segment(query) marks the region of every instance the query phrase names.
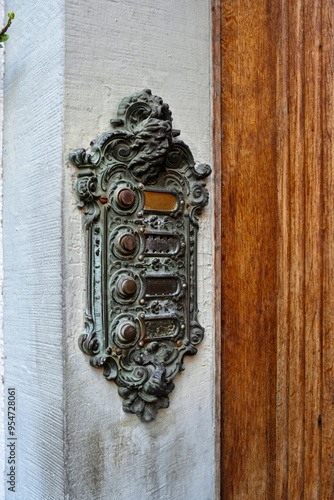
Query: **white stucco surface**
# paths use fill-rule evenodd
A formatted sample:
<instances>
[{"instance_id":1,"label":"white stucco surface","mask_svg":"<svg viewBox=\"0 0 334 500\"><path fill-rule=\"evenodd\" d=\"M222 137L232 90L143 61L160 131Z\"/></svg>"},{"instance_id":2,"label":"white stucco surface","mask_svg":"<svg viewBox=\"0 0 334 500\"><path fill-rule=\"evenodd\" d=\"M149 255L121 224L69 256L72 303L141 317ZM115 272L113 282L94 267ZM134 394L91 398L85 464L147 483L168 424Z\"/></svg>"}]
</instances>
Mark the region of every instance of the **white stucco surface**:
<instances>
[{"instance_id":1,"label":"white stucco surface","mask_svg":"<svg viewBox=\"0 0 334 500\"><path fill-rule=\"evenodd\" d=\"M2 173L3 169L2 160L2 150L0 153L0 166L1 170L0 181L0 221L1 219L0 228L0 420L0 471L5 471L5 457L4 434L4 356L3 333L3 262L2 241L3 237L2 226ZM0 144L2 149L3 137L3 81L4 59L4 51L1 52L0 69ZM4 482L0 481L0 498L5 498ZM3 19L4 9L3 1L0 4L0 19Z\"/></svg>"},{"instance_id":2,"label":"white stucco surface","mask_svg":"<svg viewBox=\"0 0 334 500\"><path fill-rule=\"evenodd\" d=\"M215 480L214 434L213 269L213 198L203 214L199 239L198 282L199 319L207 332L196 356L185 358L185 371L176 376L169 409L159 411L156 421L144 424L134 415L125 414L115 384L106 381L101 370L90 368L89 357L80 352L77 341L84 324L86 252L82 213L77 209L75 195L76 168L67 164L68 152L88 145L98 134L110 129L109 120L114 117L120 100L135 91L150 88L171 106L174 127L181 130L181 137L190 147L196 160L211 163L210 41L210 2L206 0L94 0L37 0L33 2L13 0L5 8L16 12L17 41L8 49L5 82L4 182L4 232L6 380L18 389L18 431L19 443L18 492L14 499L123 500L213 500ZM212 193L212 183L209 179L208 188Z\"/></svg>"},{"instance_id":3,"label":"white stucco surface","mask_svg":"<svg viewBox=\"0 0 334 500\"><path fill-rule=\"evenodd\" d=\"M10 0L5 5L6 12L15 11L16 17L10 29L10 40L6 45L4 93L3 194L4 302L5 388L16 387L16 489L14 494L6 489L6 499L25 500L62 499L64 494L63 397L63 334L62 307L62 208L64 71L63 38L64 12L62 0L43 1Z\"/></svg>"}]
</instances>

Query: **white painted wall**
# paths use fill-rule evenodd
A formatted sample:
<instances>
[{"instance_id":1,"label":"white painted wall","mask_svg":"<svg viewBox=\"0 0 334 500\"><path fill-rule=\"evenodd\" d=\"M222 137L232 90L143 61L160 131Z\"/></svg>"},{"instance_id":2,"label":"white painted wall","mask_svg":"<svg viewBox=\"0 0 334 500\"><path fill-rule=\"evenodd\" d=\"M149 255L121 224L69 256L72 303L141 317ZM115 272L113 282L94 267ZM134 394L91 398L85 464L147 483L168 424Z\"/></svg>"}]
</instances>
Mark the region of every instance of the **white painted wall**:
<instances>
[{"instance_id":1,"label":"white painted wall","mask_svg":"<svg viewBox=\"0 0 334 500\"><path fill-rule=\"evenodd\" d=\"M17 392L17 461L16 468L17 476L16 493L6 492L6 499L22 500L61 499L64 493L63 406L63 374L62 267L62 214L64 59L64 9L62 0L45 1L9 0L5 5L6 12L15 11L16 17L10 29L10 39L6 45L6 57L4 87L4 116L3 171L4 193L3 201L4 235L4 317L5 361L5 387L14 386Z\"/></svg>"},{"instance_id":2,"label":"white painted wall","mask_svg":"<svg viewBox=\"0 0 334 500\"><path fill-rule=\"evenodd\" d=\"M3 261L2 242L3 238L2 225L2 174L3 170L2 157L2 150L0 153L0 167L1 171L0 176L0 250L0 471L4 473L5 467L5 455L4 432L4 355L3 332ZM3 82L4 60L4 49L2 49L0 56L0 146L2 149L3 137ZM0 481L0 498L5 498L4 482ZM3 19L4 13L4 3L0 2L0 19Z\"/></svg>"},{"instance_id":3,"label":"white painted wall","mask_svg":"<svg viewBox=\"0 0 334 500\"><path fill-rule=\"evenodd\" d=\"M17 499L122 500L214 500L214 433L213 322L213 199L202 217L199 245L199 297L200 321L207 330L197 356L185 359L186 370L176 377L169 410L160 410L155 422L144 424L134 415L125 414L115 385L106 381L101 371L89 367L89 358L78 349L77 339L83 328L85 301L85 264L86 254L82 215L76 207L74 191L76 170L66 163L68 152L78 147L88 147L91 140L109 128L109 119L114 118L119 100L135 91L148 88L168 102L173 113L175 128L181 129L181 137L190 147L197 161L211 162L210 45L210 0L96 0L92 3L85 0L10 0L5 8L16 12L15 26L17 41L8 48L5 83L4 229L6 377L19 388L18 434L20 438Z\"/></svg>"}]
</instances>

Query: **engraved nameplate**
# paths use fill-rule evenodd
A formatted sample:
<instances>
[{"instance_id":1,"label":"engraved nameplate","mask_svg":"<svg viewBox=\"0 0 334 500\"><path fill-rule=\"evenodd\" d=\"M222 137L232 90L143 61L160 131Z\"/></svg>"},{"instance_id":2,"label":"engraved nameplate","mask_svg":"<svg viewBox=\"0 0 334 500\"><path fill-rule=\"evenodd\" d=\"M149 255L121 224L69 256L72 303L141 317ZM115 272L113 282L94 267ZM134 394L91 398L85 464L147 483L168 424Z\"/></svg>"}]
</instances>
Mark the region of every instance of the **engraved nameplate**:
<instances>
[{"instance_id":1,"label":"engraved nameplate","mask_svg":"<svg viewBox=\"0 0 334 500\"><path fill-rule=\"evenodd\" d=\"M180 249L180 236L175 235L168 233L156 233L148 233L144 234L145 242L145 248L144 253L149 256L158 255L164 256L177 254Z\"/></svg>"}]
</instances>

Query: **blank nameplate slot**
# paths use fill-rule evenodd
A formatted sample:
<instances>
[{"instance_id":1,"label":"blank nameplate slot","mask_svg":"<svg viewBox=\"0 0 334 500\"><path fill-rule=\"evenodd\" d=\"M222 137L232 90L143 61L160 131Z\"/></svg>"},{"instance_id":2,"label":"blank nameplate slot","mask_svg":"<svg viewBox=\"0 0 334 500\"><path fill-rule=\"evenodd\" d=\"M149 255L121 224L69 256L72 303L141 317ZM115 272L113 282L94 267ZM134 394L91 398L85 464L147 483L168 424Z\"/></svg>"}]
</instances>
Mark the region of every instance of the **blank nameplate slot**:
<instances>
[{"instance_id":1,"label":"blank nameplate slot","mask_svg":"<svg viewBox=\"0 0 334 500\"><path fill-rule=\"evenodd\" d=\"M171 193L164 192L144 191L144 210L155 211L170 212L177 208L177 199L175 195Z\"/></svg>"},{"instance_id":2,"label":"blank nameplate slot","mask_svg":"<svg viewBox=\"0 0 334 500\"><path fill-rule=\"evenodd\" d=\"M179 240L178 236L166 234L145 233L145 249L144 251L146 255L174 255L178 252L180 247Z\"/></svg>"},{"instance_id":3,"label":"blank nameplate slot","mask_svg":"<svg viewBox=\"0 0 334 500\"><path fill-rule=\"evenodd\" d=\"M175 336L179 333L179 320L172 318L156 318L150 319L145 321L145 340L153 340L171 338Z\"/></svg>"},{"instance_id":4,"label":"blank nameplate slot","mask_svg":"<svg viewBox=\"0 0 334 500\"><path fill-rule=\"evenodd\" d=\"M167 277L162 277L156 276L158 277L146 277L145 281L146 283L145 292L145 296L148 298L163 297L167 297L172 296L178 293L180 289L180 282L179 278L166 276Z\"/></svg>"}]
</instances>

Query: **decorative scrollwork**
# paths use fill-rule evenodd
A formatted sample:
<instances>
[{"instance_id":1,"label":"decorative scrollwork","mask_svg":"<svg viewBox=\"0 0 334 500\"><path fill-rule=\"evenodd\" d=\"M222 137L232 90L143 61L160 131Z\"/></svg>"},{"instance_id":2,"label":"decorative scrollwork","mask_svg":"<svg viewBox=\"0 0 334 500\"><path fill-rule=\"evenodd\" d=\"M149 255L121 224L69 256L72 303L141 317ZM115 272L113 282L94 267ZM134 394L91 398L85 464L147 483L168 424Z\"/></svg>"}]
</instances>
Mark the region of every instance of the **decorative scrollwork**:
<instances>
[{"instance_id":1,"label":"decorative scrollwork","mask_svg":"<svg viewBox=\"0 0 334 500\"><path fill-rule=\"evenodd\" d=\"M118 116L116 120L111 120L111 124L114 126L118 126L125 125L126 128L130 129L134 128L142 121L150 116L166 121L172 121L172 116L168 104L163 102L162 98L160 97L152 95L151 89L146 89L140 92L135 93L128 97L123 98L118 108Z\"/></svg>"},{"instance_id":2,"label":"decorative scrollwork","mask_svg":"<svg viewBox=\"0 0 334 500\"><path fill-rule=\"evenodd\" d=\"M91 355L95 355L99 353L99 343L96 334L93 318L86 314L85 323L85 329L79 338L78 342L81 350L87 354Z\"/></svg>"},{"instance_id":3,"label":"decorative scrollwork","mask_svg":"<svg viewBox=\"0 0 334 500\"><path fill-rule=\"evenodd\" d=\"M78 197L83 207L85 203L93 201L99 197L96 193L98 182L97 178L94 176L84 176L79 179L77 183L77 189L76 187Z\"/></svg>"},{"instance_id":4,"label":"decorative scrollwork","mask_svg":"<svg viewBox=\"0 0 334 500\"><path fill-rule=\"evenodd\" d=\"M105 157L107 161L111 161L115 160L121 162L126 162L132 159L136 155L136 151L133 147L132 140L133 136L129 136L132 137L126 139L122 138L116 139L110 142L110 143L106 148L105 153Z\"/></svg>"},{"instance_id":5,"label":"decorative scrollwork","mask_svg":"<svg viewBox=\"0 0 334 500\"><path fill-rule=\"evenodd\" d=\"M84 168L88 166L92 168L98 165L101 159L101 152L99 147L92 148L90 152L88 152L84 149L78 149L70 153L69 157L69 161L75 165L80 168Z\"/></svg>"},{"instance_id":6,"label":"decorative scrollwork","mask_svg":"<svg viewBox=\"0 0 334 500\"><path fill-rule=\"evenodd\" d=\"M200 164L195 164L194 169L194 174L197 179L203 179L207 177L211 174L212 171L210 166L208 164L198 163Z\"/></svg>"}]
</instances>

